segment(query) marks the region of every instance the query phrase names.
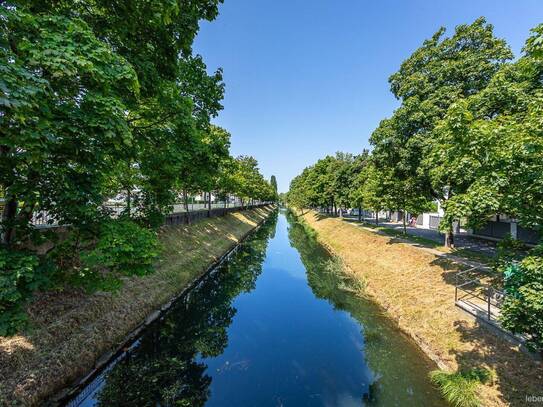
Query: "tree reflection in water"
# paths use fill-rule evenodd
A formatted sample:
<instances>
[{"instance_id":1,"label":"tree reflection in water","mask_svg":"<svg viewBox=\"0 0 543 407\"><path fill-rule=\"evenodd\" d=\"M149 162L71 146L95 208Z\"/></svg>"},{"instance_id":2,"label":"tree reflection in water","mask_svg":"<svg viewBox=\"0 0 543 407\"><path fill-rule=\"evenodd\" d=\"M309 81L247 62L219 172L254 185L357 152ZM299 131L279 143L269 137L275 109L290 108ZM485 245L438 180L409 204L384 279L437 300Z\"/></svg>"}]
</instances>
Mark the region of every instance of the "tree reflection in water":
<instances>
[{"instance_id":1,"label":"tree reflection in water","mask_svg":"<svg viewBox=\"0 0 543 407\"><path fill-rule=\"evenodd\" d=\"M207 366L200 358L219 356L224 350L228 342L227 330L232 321L236 311L232 306L233 299L242 293L252 291L261 272L269 237L276 231L277 211L224 263L215 271L209 275L185 297L176 304L164 318L151 326L140 339L139 345L109 371L105 377L105 382L98 396L98 405L103 406L174 406L203 406L209 397L209 388L212 378L205 374Z\"/></svg>"},{"instance_id":2,"label":"tree reflection in water","mask_svg":"<svg viewBox=\"0 0 543 407\"><path fill-rule=\"evenodd\" d=\"M417 349L400 331L395 324L383 314L382 310L371 300L363 296L363 289L360 282L351 278L342 271L341 261L331 255L316 239L313 232L305 228L291 213L287 213L290 227L288 232L290 244L299 252L307 274L308 283L316 297L326 300L337 310L347 311L359 324L364 341L363 349L365 361L373 373L373 380L369 384L367 392L363 396L363 405L393 406L410 405L424 405L441 406L446 405L431 385L425 373L435 367L419 350L406 352L408 348Z\"/></svg>"}]
</instances>

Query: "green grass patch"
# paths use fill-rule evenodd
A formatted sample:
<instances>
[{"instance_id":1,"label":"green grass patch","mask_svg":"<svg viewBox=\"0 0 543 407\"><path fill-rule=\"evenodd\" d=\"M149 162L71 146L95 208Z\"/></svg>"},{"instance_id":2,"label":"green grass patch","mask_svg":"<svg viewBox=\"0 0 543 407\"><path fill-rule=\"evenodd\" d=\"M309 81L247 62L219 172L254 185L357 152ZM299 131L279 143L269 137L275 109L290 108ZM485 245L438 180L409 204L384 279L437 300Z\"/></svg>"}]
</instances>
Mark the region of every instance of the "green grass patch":
<instances>
[{"instance_id":1,"label":"green grass patch","mask_svg":"<svg viewBox=\"0 0 543 407\"><path fill-rule=\"evenodd\" d=\"M427 247L436 248L443 246L443 244L430 239L418 236L407 234L409 233L405 234L401 231L394 229L382 226L381 225L373 228L380 231L390 236L407 240L411 242L419 244Z\"/></svg>"},{"instance_id":2,"label":"green grass patch","mask_svg":"<svg viewBox=\"0 0 543 407\"><path fill-rule=\"evenodd\" d=\"M483 368L474 368L467 371L448 372L437 370L430 373L430 378L433 384L438 387L443 397L452 405L456 407L478 407L482 405L478 394L478 388L480 384L486 383L491 380L491 372Z\"/></svg>"}]
</instances>

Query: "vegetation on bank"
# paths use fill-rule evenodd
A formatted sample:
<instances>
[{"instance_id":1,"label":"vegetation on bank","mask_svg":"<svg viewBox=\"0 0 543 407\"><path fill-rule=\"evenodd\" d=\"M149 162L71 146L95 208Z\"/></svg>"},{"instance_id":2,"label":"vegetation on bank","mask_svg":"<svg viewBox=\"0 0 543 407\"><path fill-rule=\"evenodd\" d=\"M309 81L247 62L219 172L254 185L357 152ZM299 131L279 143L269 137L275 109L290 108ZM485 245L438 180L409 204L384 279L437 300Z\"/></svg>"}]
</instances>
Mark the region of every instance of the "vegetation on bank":
<instances>
[{"instance_id":1,"label":"vegetation on bank","mask_svg":"<svg viewBox=\"0 0 543 407\"><path fill-rule=\"evenodd\" d=\"M526 394L537 394L543 375L540 364L465 314L451 303L454 296L454 276L459 267L449 261L417 248L400 242L396 239L372 232L336 218L323 216L312 211L306 211L303 218L309 226L316 230L318 240L329 247L332 252L340 258L365 287L364 292L372 296L398 324L401 329L412 337L446 374L464 374L474 368L489 370L492 380L485 383L479 382L471 383L477 397L486 406L523 405ZM447 387L459 382L454 380Z\"/></svg>"},{"instance_id":2,"label":"vegetation on bank","mask_svg":"<svg viewBox=\"0 0 543 407\"><path fill-rule=\"evenodd\" d=\"M417 346L400 332L394 320L368 294L367 284L363 276L351 269L342 259L333 253L316 231L299 212L293 210L288 213L290 227L288 232L291 245L298 251L307 273L308 283L316 296L332 303L335 309L346 311L361 324L364 344L364 358L372 373L367 393L362 396L364 400L374 404L386 406L393 405L415 405L440 406L445 405L438 392L426 387L431 385L430 378L424 376L424 371L430 372L436 365L421 353L407 348ZM411 390L417 395L407 396ZM402 374L403 370L414 374ZM399 349L403 355L398 357ZM408 391L406 395L402 394L404 390ZM413 375L417 377L415 383Z\"/></svg>"},{"instance_id":3,"label":"vegetation on bank","mask_svg":"<svg viewBox=\"0 0 543 407\"><path fill-rule=\"evenodd\" d=\"M474 368L467 371L450 372L446 372L439 370L433 371L430 375L432 381L440 390L443 396L452 406L459 407L479 407L481 404L477 391L480 384L484 384L489 382L491 378L491 374L488 370L479 368Z\"/></svg>"},{"instance_id":4,"label":"vegetation on bank","mask_svg":"<svg viewBox=\"0 0 543 407\"><path fill-rule=\"evenodd\" d=\"M239 295L253 291L256 287L256 282L262 271L270 236L275 232L277 214L275 210L260 228L252 233L248 240L213 273L204 277L190 290L190 294L182 297L160 320L150 326L138 340L138 346L131 349L129 355L120 363L116 363L104 373L102 386L95 398L100 406L178 406L195 407L204 405L214 388L208 364L203 359L218 357L225 352L231 341L230 328L237 313L234 300Z\"/></svg>"},{"instance_id":5,"label":"vegetation on bank","mask_svg":"<svg viewBox=\"0 0 543 407\"><path fill-rule=\"evenodd\" d=\"M278 191L261 175L256 159L246 156L230 157L230 133L210 123L220 110L224 91L221 69L209 75L202 57L193 53L192 44L202 19L210 21L217 17L220 0L190 0L135 2L130 0L85 2L61 1L9 0L0 3L0 194L0 335L15 334L25 323L24 305L36 290L76 286L91 290L118 289L122 281L121 276L150 274L158 254L157 229L177 201L187 203L188 195L204 192L210 201L211 192L221 199L235 194L245 204L255 200L274 201ZM33 228L34 218L45 214L63 229L43 231ZM124 202L120 219L114 220L106 204L111 199Z\"/></svg>"},{"instance_id":6,"label":"vegetation on bank","mask_svg":"<svg viewBox=\"0 0 543 407\"><path fill-rule=\"evenodd\" d=\"M258 224L266 219L273 209L266 207L247 211L231 213L223 217L209 218L188 226L165 227L159 230L158 236L163 252L157 263L156 272L144 277L122 276L123 284L116 294L104 291L88 293L81 289L71 288L61 292L38 292L33 302L26 307L30 320L29 328L12 337L0 337L0 404L17 403L27 405L35 405L89 371L101 355L116 348L121 340L149 315L179 293Z\"/></svg>"},{"instance_id":7,"label":"vegetation on bank","mask_svg":"<svg viewBox=\"0 0 543 407\"><path fill-rule=\"evenodd\" d=\"M369 138L373 149L355 156L343 153L325 157L306 169L292 181L286 199L289 204L298 208L319 208L335 215L342 208L368 209L377 213L382 210L396 210L416 215L429 210L437 200L445 212L439 226L445 234L445 246L453 247L453 223L459 221L469 228L479 228L493 215L502 214L540 232L543 225L543 157L543 24L534 28L526 42L520 57L513 61L513 54L504 40L495 37L492 26L481 18L469 25L459 25L450 37L444 37L445 29L440 29L407 59L402 63L400 69L389 78L392 93L402 103L391 117L383 120ZM525 335L531 347L539 351L543 350L543 249L539 246L531 251L526 260L512 259L497 271L503 277L507 295L502 312L502 324L513 332Z\"/></svg>"}]
</instances>

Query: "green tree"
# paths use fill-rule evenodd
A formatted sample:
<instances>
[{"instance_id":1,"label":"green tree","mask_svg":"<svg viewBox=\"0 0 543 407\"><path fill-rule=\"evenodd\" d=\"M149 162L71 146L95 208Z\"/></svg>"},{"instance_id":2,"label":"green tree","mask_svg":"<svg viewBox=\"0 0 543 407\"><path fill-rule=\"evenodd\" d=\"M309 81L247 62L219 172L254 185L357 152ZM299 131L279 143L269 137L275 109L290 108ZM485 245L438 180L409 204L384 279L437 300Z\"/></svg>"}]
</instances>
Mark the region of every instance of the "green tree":
<instances>
[{"instance_id":1,"label":"green tree","mask_svg":"<svg viewBox=\"0 0 543 407\"><path fill-rule=\"evenodd\" d=\"M369 163L369 158L370 156L368 151L364 150L360 155L356 156L351 166L350 173L350 178L348 194L349 194L349 200L352 205L358 209L358 217L359 223L362 219L362 209L365 207L362 193L364 184L366 178L364 174Z\"/></svg>"},{"instance_id":2,"label":"green tree","mask_svg":"<svg viewBox=\"0 0 543 407\"><path fill-rule=\"evenodd\" d=\"M503 326L514 333L524 335L527 339L527 343L535 352L543 352L543 248L541 244L519 263L510 263L505 272L505 282L504 286L506 294L503 304L500 319Z\"/></svg>"},{"instance_id":3,"label":"green tree","mask_svg":"<svg viewBox=\"0 0 543 407\"><path fill-rule=\"evenodd\" d=\"M61 223L84 225L99 217L99 210L104 198L104 185L115 171L116 161L126 159L126 152L135 141L126 120L127 103L138 94L138 82L133 68L109 46L98 40L84 21L59 16L33 15L20 10L0 7L2 29L0 35L1 70L0 81L0 178L6 201L2 222L3 244L10 245L15 237L23 240L33 212L38 208L46 210Z\"/></svg>"},{"instance_id":4,"label":"green tree","mask_svg":"<svg viewBox=\"0 0 543 407\"><path fill-rule=\"evenodd\" d=\"M369 209L375 212L375 221L377 225L379 221L379 212L388 206L386 199L387 195L385 178L386 176L383 172L376 168L374 164L370 162L359 175L359 185L361 185L360 196L361 194L361 200L365 209Z\"/></svg>"},{"instance_id":5,"label":"green tree","mask_svg":"<svg viewBox=\"0 0 543 407\"><path fill-rule=\"evenodd\" d=\"M272 187L263 177L258 168L258 163L255 158L248 156L240 156L235 159L237 163L233 181L237 188L236 193L242 200L242 207L244 203L249 203L255 200L272 200L274 193Z\"/></svg>"},{"instance_id":6,"label":"green tree","mask_svg":"<svg viewBox=\"0 0 543 407\"><path fill-rule=\"evenodd\" d=\"M277 181L275 175L272 175L270 179L270 184L274 192L274 200L277 200L278 198L278 190Z\"/></svg>"},{"instance_id":7,"label":"green tree","mask_svg":"<svg viewBox=\"0 0 543 407\"><path fill-rule=\"evenodd\" d=\"M192 43L202 19L211 20L217 15L219 0L160 0L151 2L126 0L81 2L61 0L15 0L0 4L0 185L5 201L0 228L4 257L8 258L36 234L31 226L32 217L38 210L45 211L55 220L69 227L72 258L76 259L82 245L91 246L104 237L104 223L111 221L105 205L110 198L124 197L127 203L126 217L135 217L138 224L126 223L136 228L159 226L183 187L216 188L223 161L228 157L229 136L211 125L210 121L220 111L224 89L221 70L209 75L201 57L192 53ZM149 253L141 253L143 258L151 258L155 250L149 245ZM113 242L119 233L112 229L107 233ZM101 273L109 269L93 265Z\"/></svg>"},{"instance_id":8,"label":"green tree","mask_svg":"<svg viewBox=\"0 0 543 407\"><path fill-rule=\"evenodd\" d=\"M394 190L400 192L400 202L393 203L394 206L411 206L435 198L445 201L451 198L454 192L448 185L440 185L430 182L427 168L420 164L432 139L432 132L438 121L444 117L449 106L463 98L476 94L486 87L493 76L506 61L513 56L505 41L495 38L492 25L486 23L483 17L471 24L457 26L454 34L448 38L443 38L445 30L441 28L403 63L399 71L390 77L391 91L403 103L390 119L383 120L371 137L371 141L374 146L373 154L378 168L391 170ZM446 245L452 245L452 221L448 219L442 223L446 233ZM391 197L398 196L396 191Z\"/></svg>"},{"instance_id":9,"label":"green tree","mask_svg":"<svg viewBox=\"0 0 543 407\"><path fill-rule=\"evenodd\" d=\"M472 227L478 227L491 214L504 213L516 219L524 226L540 228L543 221L543 127L540 121L543 103L543 87L540 80L543 70L542 48L543 24L534 29L524 48L524 55L515 62L502 66L484 90L451 106L445 117L435 128L426 163L433 182L437 186L447 186L451 196L444 206L445 217L449 222L453 219L466 218Z\"/></svg>"}]
</instances>

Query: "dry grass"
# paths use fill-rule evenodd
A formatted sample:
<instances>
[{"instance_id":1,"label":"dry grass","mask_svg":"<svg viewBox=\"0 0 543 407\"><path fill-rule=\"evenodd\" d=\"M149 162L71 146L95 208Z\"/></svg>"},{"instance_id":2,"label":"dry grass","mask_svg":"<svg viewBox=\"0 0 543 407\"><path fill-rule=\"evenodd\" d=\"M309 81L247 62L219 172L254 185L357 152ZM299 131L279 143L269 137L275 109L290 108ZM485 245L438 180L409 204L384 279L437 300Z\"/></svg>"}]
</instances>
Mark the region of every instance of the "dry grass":
<instances>
[{"instance_id":1,"label":"dry grass","mask_svg":"<svg viewBox=\"0 0 543 407\"><path fill-rule=\"evenodd\" d=\"M376 234L337 219L325 218L310 212L303 216L307 223L317 231L318 239L343 260L351 272L366 283L368 292L379 302L398 323L401 329L413 337L420 346L441 368L453 370L480 366L488 368L495 373L495 383L481 387L481 395L485 406L525 405L525 395L543 395L543 370L541 365L516 349L509 343L490 332L454 306L454 274L456 267L451 263L430 253L399 242L394 238Z\"/></svg>"},{"instance_id":2,"label":"dry grass","mask_svg":"<svg viewBox=\"0 0 543 407\"><path fill-rule=\"evenodd\" d=\"M151 313L184 289L188 284L207 270L210 265L231 248L245 235L268 216L270 209L258 209L205 220L189 226L170 227L162 229L160 238L165 248L156 272L145 278L127 278L119 294L99 293L87 295L77 291L39 294L29 308L32 330L10 338L0 337L0 405L36 405L90 370L100 356L118 346L125 336L142 322Z\"/></svg>"}]
</instances>

